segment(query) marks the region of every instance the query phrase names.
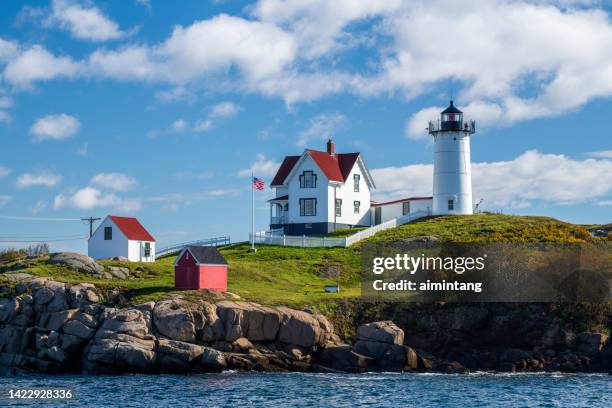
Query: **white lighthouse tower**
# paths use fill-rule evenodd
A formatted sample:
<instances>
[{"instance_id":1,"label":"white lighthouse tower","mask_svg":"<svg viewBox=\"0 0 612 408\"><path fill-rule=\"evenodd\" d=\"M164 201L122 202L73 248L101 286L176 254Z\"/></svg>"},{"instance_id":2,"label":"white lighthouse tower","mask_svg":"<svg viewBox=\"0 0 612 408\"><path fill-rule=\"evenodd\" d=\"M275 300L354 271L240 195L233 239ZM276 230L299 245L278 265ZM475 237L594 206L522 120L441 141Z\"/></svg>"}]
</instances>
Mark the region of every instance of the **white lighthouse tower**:
<instances>
[{"instance_id":1,"label":"white lighthouse tower","mask_svg":"<svg viewBox=\"0 0 612 408\"><path fill-rule=\"evenodd\" d=\"M473 214L470 150L470 137L475 131L475 121L463 122L463 112L456 108L451 100L448 108L441 112L441 120L429 123L429 133L434 137L434 169L433 192L433 215L456 214Z\"/></svg>"}]
</instances>

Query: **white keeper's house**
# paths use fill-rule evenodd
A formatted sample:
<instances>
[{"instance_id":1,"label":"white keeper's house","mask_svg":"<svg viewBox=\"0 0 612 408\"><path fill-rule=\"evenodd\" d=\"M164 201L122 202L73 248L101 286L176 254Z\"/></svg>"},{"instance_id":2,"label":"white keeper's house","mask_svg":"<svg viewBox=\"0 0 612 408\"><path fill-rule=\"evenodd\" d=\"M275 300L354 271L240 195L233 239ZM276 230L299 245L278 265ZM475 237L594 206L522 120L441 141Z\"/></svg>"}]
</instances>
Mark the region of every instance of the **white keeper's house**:
<instances>
[{"instance_id":1,"label":"white keeper's house","mask_svg":"<svg viewBox=\"0 0 612 408\"><path fill-rule=\"evenodd\" d=\"M130 261L135 262L155 262L155 239L142 225L136 218L115 216L108 215L94 232L88 241L88 255L94 259L102 259L118 257L126 258Z\"/></svg>"},{"instance_id":2,"label":"white keeper's house","mask_svg":"<svg viewBox=\"0 0 612 408\"><path fill-rule=\"evenodd\" d=\"M429 122L428 132L434 138L434 159L433 196L408 197L385 202L371 201L371 193L376 187L361 153L336 153L334 142L328 139L326 151L307 149L300 155L285 157L270 185L275 189L275 198L270 200L270 229L288 235L324 234L340 229L361 226L373 226L396 218L419 217L426 215L459 214L473 214L472 195L470 152L470 137L475 131L475 122L463 120L463 114L451 101L449 107L442 111L438 120Z\"/></svg>"}]
</instances>

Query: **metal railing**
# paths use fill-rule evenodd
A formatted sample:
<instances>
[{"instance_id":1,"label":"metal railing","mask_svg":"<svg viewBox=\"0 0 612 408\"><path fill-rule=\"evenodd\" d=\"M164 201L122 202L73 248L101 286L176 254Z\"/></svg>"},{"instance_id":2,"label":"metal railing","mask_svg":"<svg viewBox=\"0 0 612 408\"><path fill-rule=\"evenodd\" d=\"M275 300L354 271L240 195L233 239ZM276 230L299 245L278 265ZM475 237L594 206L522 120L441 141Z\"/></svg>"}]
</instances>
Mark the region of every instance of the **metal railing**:
<instances>
[{"instance_id":1,"label":"metal railing","mask_svg":"<svg viewBox=\"0 0 612 408\"><path fill-rule=\"evenodd\" d=\"M211 238L180 243L169 246L164 247L156 251L155 255L157 257L172 253L181 251L185 246L193 245L198 246L213 246L230 245L231 241L229 236L223 236L221 237Z\"/></svg>"},{"instance_id":2,"label":"metal railing","mask_svg":"<svg viewBox=\"0 0 612 408\"><path fill-rule=\"evenodd\" d=\"M463 121L451 127L445 128L443 127L441 122L439 121L429 121L428 132L431 133L435 133L446 130L451 131L462 131L470 133L475 133L476 129L476 125L474 120Z\"/></svg>"},{"instance_id":3,"label":"metal railing","mask_svg":"<svg viewBox=\"0 0 612 408\"><path fill-rule=\"evenodd\" d=\"M336 237L312 237L304 235L300 236L282 235L282 230L264 231L256 232L254 236L254 243L260 244L299 247L347 247L372 236L381 231L399 226L430 215L432 214L428 211L418 211L398 218L392 219L383 223L367 228L347 237L338 238ZM253 238L253 234L249 234L249 240Z\"/></svg>"},{"instance_id":4,"label":"metal railing","mask_svg":"<svg viewBox=\"0 0 612 408\"><path fill-rule=\"evenodd\" d=\"M286 215L283 215L279 216L273 216L272 215L270 224L284 224L288 223L288 216Z\"/></svg>"}]
</instances>

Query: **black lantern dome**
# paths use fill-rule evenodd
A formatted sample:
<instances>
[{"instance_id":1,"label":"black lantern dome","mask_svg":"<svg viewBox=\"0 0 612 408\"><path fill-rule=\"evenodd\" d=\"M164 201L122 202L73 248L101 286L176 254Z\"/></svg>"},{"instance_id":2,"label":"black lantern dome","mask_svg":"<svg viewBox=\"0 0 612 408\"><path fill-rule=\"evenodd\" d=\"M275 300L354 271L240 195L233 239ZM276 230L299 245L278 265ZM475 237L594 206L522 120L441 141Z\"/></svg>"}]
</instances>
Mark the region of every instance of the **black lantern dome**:
<instances>
[{"instance_id":1,"label":"black lantern dome","mask_svg":"<svg viewBox=\"0 0 612 408\"><path fill-rule=\"evenodd\" d=\"M441 130L461 130L462 126L463 118L463 112L455 107L452 99L448 108L441 112Z\"/></svg>"}]
</instances>

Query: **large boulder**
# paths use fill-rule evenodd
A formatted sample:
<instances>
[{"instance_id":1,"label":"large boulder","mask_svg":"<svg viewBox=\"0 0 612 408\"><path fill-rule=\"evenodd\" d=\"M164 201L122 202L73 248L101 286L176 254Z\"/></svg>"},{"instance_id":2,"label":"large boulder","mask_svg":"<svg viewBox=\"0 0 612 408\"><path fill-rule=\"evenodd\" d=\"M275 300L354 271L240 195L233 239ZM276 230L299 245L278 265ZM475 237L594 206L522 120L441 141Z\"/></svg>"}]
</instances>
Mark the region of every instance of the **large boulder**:
<instances>
[{"instance_id":1,"label":"large boulder","mask_svg":"<svg viewBox=\"0 0 612 408\"><path fill-rule=\"evenodd\" d=\"M163 339L159 339L157 348L158 358L158 365L161 369L173 371L180 370L180 371L189 369L193 361L199 361L204 351L205 347L189 343L173 340Z\"/></svg>"},{"instance_id":2,"label":"large boulder","mask_svg":"<svg viewBox=\"0 0 612 408\"><path fill-rule=\"evenodd\" d=\"M71 286L68 292L68 299L71 307L77 308L81 306L100 302L100 297L96 291L95 285L87 283L82 283L75 285Z\"/></svg>"},{"instance_id":3,"label":"large boulder","mask_svg":"<svg viewBox=\"0 0 612 408\"><path fill-rule=\"evenodd\" d=\"M602 333L592 332L583 332L578 334L577 340L578 349L578 353L582 355L589 356L593 356L597 354L602 350L608 339L608 336Z\"/></svg>"},{"instance_id":4,"label":"large boulder","mask_svg":"<svg viewBox=\"0 0 612 408\"><path fill-rule=\"evenodd\" d=\"M201 363L204 368L214 371L220 371L227 367L227 363L223 353L215 349L205 346L201 358Z\"/></svg>"},{"instance_id":5,"label":"large boulder","mask_svg":"<svg viewBox=\"0 0 612 408\"><path fill-rule=\"evenodd\" d=\"M281 314L281 322L278 337L278 341L286 344L297 345L303 347L311 347L319 343L322 338L323 331L319 322L316 317L309 313L292 309L285 307L279 307L278 309Z\"/></svg>"},{"instance_id":6,"label":"large boulder","mask_svg":"<svg viewBox=\"0 0 612 408\"><path fill-rule=\"evenodd\" d=\"M245 337L252 341L273 341L276 339L280 324L281 314L276 309L265 307L255 303L239 301L221 301L216 304L216 312L223 323L225 337L225 341L232 342L241 337Z\"/></svg>"},{"instance_id":7,"label":"large boulder","mask_svg":"<svg viewBox=\"0 0 612 408\"><path fill-rule=\"evenodd\" d=\"M195 342L196 338L196 332L203 329L205 322L205 316L198 305L181 299L171 299L157 302L153 310L153 320L156 328L162 335L170 339L186 342Z\"/></svg>"},{"instance_id":8,"label":"large boulder","mask_svg":"<svg viewBox=\"0 0 612 408\"><path fill-rule=\"evenodd\" d=\"M106 317L85 352L85 360L88 370L95 371L104 366L110 366L121 371L145 371L154 368L156 359L156 346L155 337L150 334L150 317L146 316L146 312L136 309L124 309L113 313Z\"/></svg>"},{"instance_id":9,"label":"large boulder","mask_svg":"<svg viewBox=\"0 0 612 408\"><path fill-rule=\"evenodd\" d=\"M56 253L51 255L48 261L51 264L62 265L74 270L91 274L100 273L104 270L104 267L95 262L91 257L82 254L69 252L62 252L60 253Z\"/></svg>"},{"instance_id":10,"label":"large boulder","mask_svg":"<svg viewBox=\"0 0 612 408\"><path fill-rule=\"evenodd\" d=\"M380 321L362 325L357 329L356 340L353 348L355 352L378 360L382 358L392 346L397 345L402 346L404 339L404 331L390 321Z\"/></svg>"},{"instance_id":11,"label":"large boulder","mask_svg":"<svg viewBox=\"0 0 612 408\"><path fill-rule=\"evenodd\" d=\"M342 345L340 346L336 346L326 347L324 350L320 361L321 365L337 370L347 372L365 372L373 362L373 359L355 352L347 345Z\"/></svg>"}]
</instances>

